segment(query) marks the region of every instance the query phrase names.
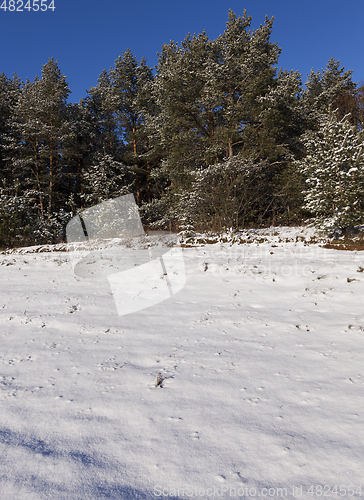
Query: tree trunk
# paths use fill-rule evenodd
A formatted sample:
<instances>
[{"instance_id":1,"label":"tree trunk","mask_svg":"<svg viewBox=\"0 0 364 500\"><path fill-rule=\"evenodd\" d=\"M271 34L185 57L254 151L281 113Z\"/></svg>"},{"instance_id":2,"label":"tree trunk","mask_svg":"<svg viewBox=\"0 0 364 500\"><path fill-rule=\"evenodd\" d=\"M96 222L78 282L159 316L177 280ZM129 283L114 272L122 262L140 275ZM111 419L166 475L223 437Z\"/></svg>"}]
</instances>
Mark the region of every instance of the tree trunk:
<instances>
[{"instance_id":1,"label":"tree trunk","mask_svg":"<svg viewBox=\"0 0 364 500\"><path fill-rule=\"evenodd\" d=\"M44 215L43 199L42 201L42 199L41 188L39 176L38 154L38 150L39 144L38 139L37 137L36 142L34 149L35 151L35 161L36 169L35 167L36 180L39 193L39 200L41 213L42 219Z\"/></svg>"},{"instance_id":2,"label":"tree trunk","mask_svg":"<svg viewBox=\"0 0 364 500\"><path fill-rule=\"evenodd\" d=\"M228 146L227 155L230 159L233 155L233 145L232 138L229 138L228 141Z\"/></svg>"},{"instance_id":3,"label":"tree trunk","mask_svg":"<svg viewBox=\"0 0 364 500\"><path fill-rule=\"evenodd\" d=\"M136 175L136 202L139 206L140 198L140 184L139 179L138 166L136 162L137 149L136 132L136 125L134 121L133 124L133 143L134 163Z\"/></svg>"}]
</instances>

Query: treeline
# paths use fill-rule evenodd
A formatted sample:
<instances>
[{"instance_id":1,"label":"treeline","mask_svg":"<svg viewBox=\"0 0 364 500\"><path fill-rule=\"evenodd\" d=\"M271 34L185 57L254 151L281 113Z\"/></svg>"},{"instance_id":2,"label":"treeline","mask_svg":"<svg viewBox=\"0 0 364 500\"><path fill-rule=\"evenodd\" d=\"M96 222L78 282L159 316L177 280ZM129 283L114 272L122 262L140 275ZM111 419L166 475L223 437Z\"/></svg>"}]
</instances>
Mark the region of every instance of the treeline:
<instances>
[{"instance_id":1,"label":"treeline","mask_svg":"<svg viewBox=\"0 0 364 500\"><path fill-rule=\"evenodd\" d=\"M16 77L0 76L0 246L12 246L62 241L67 221L79 211L107 199L133 192L140 209L144 223L150 226L178 229L192 226L201 230L284 224L298 224L312 215L321 216L307 201L307 162L308 140L322 131L324 117L331 116L331 123L345 121L354 135L357 152L361 147L360 132L364 125L363 88L352 81L352 72L340 67L340 62L331 59L323 71L311 72L303 87L300 72L276 70L281 49L270 41L274 19L268 19L256 30L250 30L251 18L245 13L240 18L230 11L225 31L215 40L210 40L205 33L186 37L181 43L170 42L161 48L157 68L153 72L144 59L138 62L129 49L117 59L113 68L101 73L97 83L79 103L67 104L70 89L55 60L51 59L43 66L41 77L23 83ZM326 211L339 210L334 198L330 196ZM361 207L361 200L354 200L356 208Z\"/></svg>"}]
</instances>

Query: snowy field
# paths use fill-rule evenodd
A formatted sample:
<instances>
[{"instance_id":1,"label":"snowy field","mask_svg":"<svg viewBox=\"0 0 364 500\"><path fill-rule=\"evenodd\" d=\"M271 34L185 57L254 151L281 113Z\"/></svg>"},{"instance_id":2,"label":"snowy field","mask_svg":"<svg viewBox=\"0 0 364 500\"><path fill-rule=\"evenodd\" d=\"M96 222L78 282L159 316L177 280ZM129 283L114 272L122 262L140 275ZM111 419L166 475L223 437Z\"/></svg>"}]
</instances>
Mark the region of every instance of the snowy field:
<instances>
[{"instance_id":1,"label":"snowy field","mask_svg":"<svg viewBox=\"0 0 364 500\"><path fill-rule=\"evenodd\" d=\"M251 242L243 245L224 243L182 249L188 282L175 296L153 307L119 318L107 280L88 280L75 276L67 252L17 252L0 254L1 289L0 294L0 500L53 500L187 498L359 498L364 495L363 473L364 441L364 253L332 250L297 240L303 229L285 229L259 243L261 233L252 233Z\"/></svg>"}]
</instances>

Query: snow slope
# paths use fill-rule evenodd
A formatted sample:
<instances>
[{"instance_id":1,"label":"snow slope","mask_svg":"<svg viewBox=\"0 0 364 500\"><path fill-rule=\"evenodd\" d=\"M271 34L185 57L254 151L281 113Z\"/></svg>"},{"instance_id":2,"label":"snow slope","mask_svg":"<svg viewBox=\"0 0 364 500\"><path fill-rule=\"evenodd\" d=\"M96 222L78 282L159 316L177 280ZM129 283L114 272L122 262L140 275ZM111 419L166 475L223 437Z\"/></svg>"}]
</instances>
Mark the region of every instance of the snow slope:
<instances>
[{"instance_id":1,"label":"snow slope","mask_svg":"<svg viewBox=\"0 0 364 500\"><path fill-rule=\"evenodd\" d=\"M106 279L88 280L75 276L67 252L22 251L0 254L0 462L0 499L112 499L273 497L280 498L310 498L320 496L360 498L363 478L364 286L364 257L362 252L341 252L295 241L294 235L304 230L287 230L266 237L265 243L255 236L246 245L223 243L183 249L187 280L185 288L169 300L139 312L119 317Z\"/></svg>"}]
</instances>

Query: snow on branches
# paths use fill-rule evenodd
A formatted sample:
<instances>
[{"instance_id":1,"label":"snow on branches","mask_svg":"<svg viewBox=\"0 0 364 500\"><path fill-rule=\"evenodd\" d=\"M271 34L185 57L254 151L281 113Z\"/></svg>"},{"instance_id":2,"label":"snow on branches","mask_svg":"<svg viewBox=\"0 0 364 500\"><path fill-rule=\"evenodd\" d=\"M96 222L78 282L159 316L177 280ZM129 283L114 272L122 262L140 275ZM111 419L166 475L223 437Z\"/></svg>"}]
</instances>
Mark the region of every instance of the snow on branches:
<instances>
[{"instance_id":1,"label":"snow on branches","mask_svg":"<svg viewBox=\"0 0 364 500\"><path fill-rule=\"evenodd\" d=\"M362 138L348 120L348 116L338 120L334 111L330 110L327 114L321 115L318 131L306 133L303 137L307 155L304 159L295 162L298 167L306 178L305 204L304 208L311 212L314 216L314 224L323 229L345 229L364 224L364 158Z\"/></svg>"}]
</instances>

